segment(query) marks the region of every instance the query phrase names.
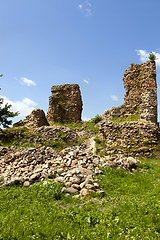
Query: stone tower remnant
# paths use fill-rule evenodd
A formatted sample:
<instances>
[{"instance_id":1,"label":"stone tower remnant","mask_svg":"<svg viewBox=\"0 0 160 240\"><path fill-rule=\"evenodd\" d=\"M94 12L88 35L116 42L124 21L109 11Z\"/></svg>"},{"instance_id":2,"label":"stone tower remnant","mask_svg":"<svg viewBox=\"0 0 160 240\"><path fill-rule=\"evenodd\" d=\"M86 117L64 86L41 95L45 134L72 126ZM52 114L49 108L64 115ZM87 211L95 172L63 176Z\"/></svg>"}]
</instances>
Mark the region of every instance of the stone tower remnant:
<instances>
[{"instance_id":1,"label":"stone tower remnant","mask_svg":"<svg viewBox=\"0 0 160 240\"><path fill-rule=\"evenodd\" d=\"M110 109L105 111L104 116L104 117L108 119L111 117L128 117L132 115L139 115L139 120L143 120L151 122L157 124L157 95L156 72L156 65L154 61L153 62L149 62L141 64L130 64L130 65L126 71L125 71L123 79L124 85L125 90L124 103L122 106L118 107L114 107Z\"/></svg>"},{"instance_id":2,"label":"stone tower remnant","mask_svg":"<svg viewBox=\"0 0 160 240\"><path fill-rule=\"evenodd\" d=\"M64 85L52 86L51 90L52 94L49 98L49 108L47 114L47 119L49 123L55 121L66 122L64 121L72 122L76 122L81 121L82 105L82 101L80 89L78 84L66 84Z\"/></svg>"},{"instance_id":3,"label":"stone tower remnant","mask_svg":"<svg viewBox=\"0 0 160 240\"><path fill-rule=\"evenodd\" d=\"M131 64L125 72L124 74L123 81L125 90L124 103L121 107L114 107L108 110L102 115L104 119L100 124L100 131L103 135L105 139L106 145L106 150L107 154L124 154L127 156L140 156L151 157L154 151L157 149L158 139L157 110L157 96L156 73L156 67L155 62L149 62L141 64ZM137 121L132 121L135 119ZM114 121L119 120L116 122Z\"/></svg>"},{"instance_id":4,"label":"stone tower remnant","mask_svg":"<svg viewBox=\"0 0 160 240\"><path fill-rule=\"evenodd\" d=\"M127 70L125 72L123 79L125 90L124 104L126 109L129 113L134 114L136 110L140 115L140 119L148 121L155 123L157 123L157 95L156 74L156 67L155 62L146 62L148 63L138 64L131 64Z\"/></svg>"}]
</instances>

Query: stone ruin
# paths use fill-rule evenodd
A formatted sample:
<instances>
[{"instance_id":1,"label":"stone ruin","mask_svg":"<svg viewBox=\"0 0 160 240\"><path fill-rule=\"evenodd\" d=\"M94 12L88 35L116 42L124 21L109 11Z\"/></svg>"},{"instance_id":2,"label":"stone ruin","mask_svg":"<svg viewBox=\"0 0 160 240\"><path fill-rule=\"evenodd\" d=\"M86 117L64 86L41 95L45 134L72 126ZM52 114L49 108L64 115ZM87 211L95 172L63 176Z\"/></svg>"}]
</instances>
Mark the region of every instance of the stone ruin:
<instances>
[{"instance_id":1,"label":"stone ruin","mask_svg":"<svg viewBox=\"0 0 160 240\"><path fill-rule=\"evenodd\" d=\"M108 156L101 157L92 153L90 148L82 145L71 148L66 148L60 152L54 150L50 147L42 146L31 148L2 147L0 145L0 177L3 177L2 187L8 185L13 181L17 185L21 180L24 186L28 186L34 181L43 180L46 185L45 177L53 178L55 182L63 182L65 185L62 191L72 193L79 193L85 196L89 194L89 191L103 192L98 183L94 175L102 173L98 166L107 167L107 166L121 168L125 170L134 171L140 162L132 157L142 156L151 157L153 152L156 150L158 141L157 112L157 97L156 74L155 62L148 62L141 64L131 64L125 72L123 79L125 90L124 105L119 107L107 110L103 115L103 120L99 123L100 131L104 136L106 143L105 153L108 153ZM21 120L13 126L24 126L31 127L33 132L38 138L37 140L43 142L47 140L51 140L55 141L63 131L70 139L77 139L80 135L74 130L58 126L48 126L50 122L59 121L77 122L81 120L82 104L81 96L78 84L65 84L67 85L53 86L51 90L52 95L49 99L49 107L46 120L45 113L40 109L36 109L22 121ZM126 118L132 115L138 115L140 121L116 123L107 120L113 117L122 117Z\"/></svg>"},{"instance_id":2,"label":"stone ruin","mask_svg":"<svg viewBox=\"0 0 160 240\"><path fill-rule=\"evenodd\" d=\"M153 152L157 149L158 139L159 138L157 120L157 96L156 73L156 67L155 62L148 62L141 64L131 64L127 70L125 71L123 79L125 90L124 104L119 107L114 107L106 111L102 116L104 120L100 122L100 131L103 135L107 146L106 151L109 155L111 153L114 154L118 153L122 154L127 151L130 156L142 156L151 157ZM136 116L137 121L127 121L124 119ZM114 119L122 120L122 122L113 122Z\"/></svg>"},{"instance_id":3,"label":"stone ruin","mask_svg":"<svg viewBox=\"0 0 160 240\"><path fill-rule=\"evenodd\" d=\"M124 104L119 107L114 107L108 110L102 115L103 119L99 124L100 128L100 131L105 139L106 145L107 146L105 150L108 154L124 154L128 156L140 156L144 155L147 157L151 157L153 152L156 150L159 136L157 122L157 96L156 73L156 66L154 61L141 64L131 64L124 74L123 80L125 89ZM81 121L82 105L81 93L78 84L67 84L63 85L53 86L51 89L52 94L49 98L49 108L46 118L43 110L39 109L33 110L31 114L13 126L24 126L35 128L48 125L54 121L66 122L77 122ZM108 120L115 118L113 117L124 118L122 123L116 123ZM137 116L137 121L126 121L125 119L131 116Z\"/></svg>"},{"instance_id":4,"label":"stone ruin","mask_svg":"<svg viewBox=\"0 0 160 240\"><path fill-rule=\"evenodd\" d=\"M26 126L26 127L35 128L43 126L47 126L54 121L57 122L77 122L81 121L82 105L82 101L80 89L78 84L64 84L66 85L62 85L54 86L51 88L52 96L49 97L49 107L48 112L46 118L44 111L41 109L35 109L23 120L21 120L13 125L13 127Z\"/></svg>"},{"instance_id":5,"label":"stone ruin","mask_svg":"<svg viewBox=\"0 0 160 240\"><path fill-rule=\"evenodd\" d=\"M124 103L123 105L119 107L115 107L108 110L103 114L104 118L108 119L112 117L124 117L124 118L128 117L132 115L137 115L139 116L139 120L143 120L149 122L151 122L157 124L157 96L156 73L156 67L155 62L150 62L149 60L149 62L141 64L131 64L127 70L125 71L123 79L125 91Z\"/></svg>"},{"instance_id":6,"label":"stone ruin","mask_svg":"<svg viewBox=\"0 0 160 240\"><path fill-rule=\"evenodd\" d=\"M49 123L54 122L52 121L67 122L77 122L81 121L82 106L82 102L80 90L78 84L67 84L63 85L53 86L51 89L52 94L49 98L49 108L47 114L47 119Z\"/></svg>"},{"instance_id":7,"label":"stone ruin","mask_svg":"<svg viewBox=\"0 0 160 240\"><path fill-rule=\"evenodd\" d=\"M43 110L41 109L34 109L29 116L28 114L24 120L20 120L20 121L14 124L13 123L13 127L26 126L26 127L35 128L43 126L47 126L49 125L45 116L45 114Z\"/></svg>"}]
</instances>

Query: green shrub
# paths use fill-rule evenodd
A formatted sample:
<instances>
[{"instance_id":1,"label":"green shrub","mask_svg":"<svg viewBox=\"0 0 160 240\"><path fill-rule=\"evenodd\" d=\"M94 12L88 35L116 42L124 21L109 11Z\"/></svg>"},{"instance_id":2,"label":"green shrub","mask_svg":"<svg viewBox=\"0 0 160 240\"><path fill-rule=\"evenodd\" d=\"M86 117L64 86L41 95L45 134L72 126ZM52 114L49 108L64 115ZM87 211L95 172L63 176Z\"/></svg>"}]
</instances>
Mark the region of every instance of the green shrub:
<instances>
[{"instance_id":1,"label":"green shrub","mask_svg":"<svg viewBox=\"0 0 160 240\"><path fill-rule=\"evenodd\" d=\"M99 129L99 127L95 127L95 124L92 122L88 122L85 124L84 125L82 129L84 129L88 130L86 129L90 130L95 133L98 133Z\"/></svg>"},{"instance_id":2,"label":"green shrub","mask_svg":"<svg viewBox=\"0 0 160 240\"><path fill-rule=\"evenodd\" d=\"M12 145L15 146L19 146L19 144L17 140L16 140L12 142Z\"/></svg>"},{"instance_id":3,"label":"green shrub","mask_svg":"<svg viewBox=\"0 0 160 240\"><path fill-rule=\"evenodd\" d=\"M59 134L58 134L61 139L66 139L67 137L67 135L62 131L60 131Z\"/></svg>"},{"instance_id":4,"label":"green shrub","mask_svg":"<svg viewBox=\"0 0 160 240\"><path fill-rule=\"evenodd\" d=\"M151 51L151 54L150 52L148 57L149 61L153 62L154 61L157 59L155 54Z\"/></svg>"},{"instance_id":5,"label":"green shrub","mask_svg":"<svg viewBox=\"0 0 160 240\"><path fill-rule=\"evenodd\" d=\"M51 147L56 150L60 151L66 147L66 144L61 142L60 140L55 141L51 140L47 140L49 141L46 141L42 144L45 146Z\"/></svg>"},{"instance_id":6,"label":"green shrub","mask_svg":"<svg viewBox=\"0 0 160 240\"><path fill-rule=\"evenodd\" d=\"M102 120L102 117L97 114L91 121L91 123L92 123L96 124Z\"/></svg>"}]
</instances>

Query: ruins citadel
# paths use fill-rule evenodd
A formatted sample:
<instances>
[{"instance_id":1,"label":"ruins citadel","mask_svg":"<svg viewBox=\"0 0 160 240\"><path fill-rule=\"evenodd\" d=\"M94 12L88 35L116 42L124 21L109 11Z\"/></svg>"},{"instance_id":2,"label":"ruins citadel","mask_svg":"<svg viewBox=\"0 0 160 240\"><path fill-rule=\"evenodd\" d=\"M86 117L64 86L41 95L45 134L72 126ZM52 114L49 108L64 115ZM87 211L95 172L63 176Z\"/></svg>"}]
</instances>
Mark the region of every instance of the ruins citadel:
<instances>
[{"instance_id":1,"label":"ruins citadel","mask_svg":"<svg viewBox=\"0 0 160 240\"><path fill-rule=\"evenodd\" d=\"M131 171L135 171L138 163L137 157L152 157L157 149L158 143L157 105L156 67L154 61L141 64L131 64L124 74L123 80L125 89L124 105L118 107L114 107L104 112L99 119L99 121L94 123L98 130L89 129L87 124L93 123L94 118L87 122L81 121L82 105L82 100L80 90L78 84L68 84L57 86L53 86L51 89L52 94L49 98L49 105L47 117L42 109L36 109L22 121L17 122L12 128L6 131L1 129L0 133L1 141L7 142L11 142L12 146L6 147L0 146L0 175L4 180L1 185L5 186L13 182L17 184L21 182L28 187L34 181L45 180L46 177L52 178L57 182L62 182L66 185L63 190L70 193L75 193L79 191L81 195L88 195L90 191L101 191L98 184L93 180L95 175L101 172L99 166L105 167L108 166L120 168ZM80 124L80 128L65 127L62 123L71 122L78 126ZM53 148L61 146L62 151L57 151ZM22 146L20 149L15 146ZM61 125L56 124L59 121ZM27 147L28 145L33 147Z\"/></svg>"},{"instance_id":2,"label":"ruins citadel","mask_svg":"<svg viewBox=\"0 0 160 240\"><path fill-rule=\"evenodd\" d=\"M125 90L124 103L122 106L112 108L106 111L101 115L103 120L99 123L100 133L102 133L106 143L106 153L113 154L117 153L121 154L125 152L127 148L128 153L134 156L139 156L139 153L143 153L146 156L151 156L151 152L155 149L158 142L157 112L157 95L156 72L156 66L155 61L148 61L147 63L137 64L131 64L125 72L124 74L123 81ZM81 116L83 104L79 86L78 84L67 84L63 85L53 86L51 89L52 94L49 98L49 106L46 118L42 109L33 110L31 114L21 121L13 125L15 126L26 126L34 128L44 126L48 126L54 122L72 122L76 123L81 122Z\"/></svg>"}]
</instances>

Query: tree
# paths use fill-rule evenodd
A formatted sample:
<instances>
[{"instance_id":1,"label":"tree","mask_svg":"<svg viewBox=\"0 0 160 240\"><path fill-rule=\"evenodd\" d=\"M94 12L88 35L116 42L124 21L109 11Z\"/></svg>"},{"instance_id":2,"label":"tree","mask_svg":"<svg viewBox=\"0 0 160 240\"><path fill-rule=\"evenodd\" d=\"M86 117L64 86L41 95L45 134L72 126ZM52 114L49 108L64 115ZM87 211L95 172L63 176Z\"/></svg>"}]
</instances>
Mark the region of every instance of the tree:
<instances>
[{"instance_id":1,"label":"tree","mask_svg":"<svg viewBox=\"0 0 160 240\"><path fill-rule=\"evenodd\" d=\"M12 112L9 110L11 107L11 105L7 103L4 107L2 107L4 99L0 97L0 125L1 125L5 128L12 124L12 120L8 120L8 118L11 118L16 116L20 113L16 112ZM0 75L1 78L4 75Z\"/></svg>"},{"instance_id":2,"label":"tree","mask_svg":"<svg viewBox=\"0 0 160 240\"><path fill-rule=\"evenodd\" d=\"M150 52L148 57L149 61L153 62L154 61L157 59L155 54L151 51L151 54Z\"/></svg>"}]
</instances>

